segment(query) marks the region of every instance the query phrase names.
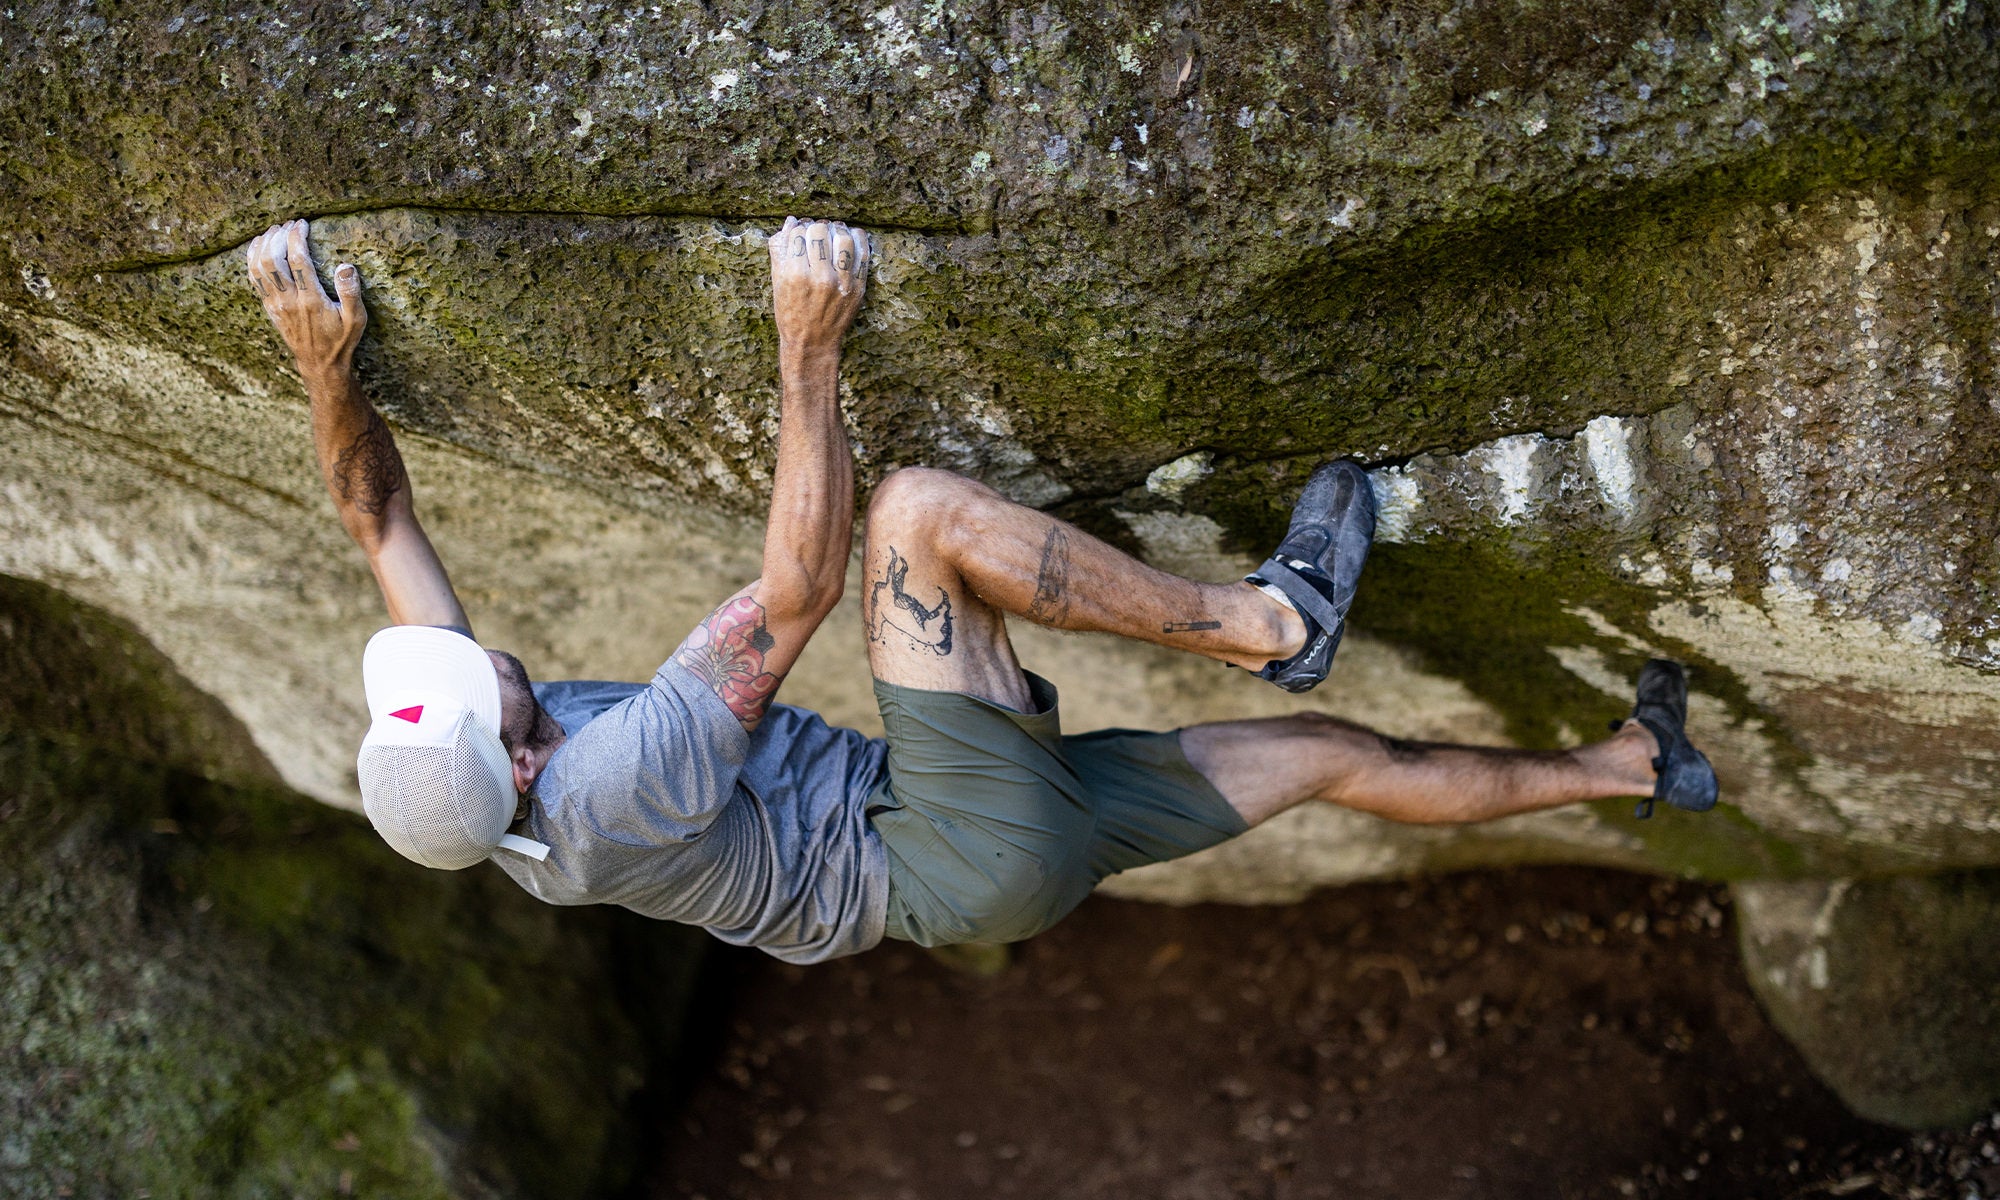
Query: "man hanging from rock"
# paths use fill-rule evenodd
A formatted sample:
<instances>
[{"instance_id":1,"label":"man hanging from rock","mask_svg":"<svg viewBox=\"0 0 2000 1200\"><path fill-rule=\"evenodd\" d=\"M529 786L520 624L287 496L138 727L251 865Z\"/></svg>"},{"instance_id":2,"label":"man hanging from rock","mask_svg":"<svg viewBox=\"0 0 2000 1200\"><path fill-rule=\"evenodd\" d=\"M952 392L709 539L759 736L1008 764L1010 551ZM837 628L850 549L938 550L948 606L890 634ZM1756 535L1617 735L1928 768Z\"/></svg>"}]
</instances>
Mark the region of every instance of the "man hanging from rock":
<instances>
[{"instance_id":1,"label":"man hanging from rock","mask_svg":"<svg viewBox=\"0 0 2000 1200\"><path fill-rule=\"evenodd\" d=\"M870 739L773 700L784 677L844 591L854 513L853 466L836 394L841 348L865 293L872 247L862 229L789 219L769 241L782 389L781 420L761 576L720 603L646 683L532 682L515 657L481 647L413 508L412 486L389 429L358 386L352 360L367 321L357 268L340 263L325 294L300 220L273 228L249 244L249 279L293 354L308 391L316 456L343 525L368 558L394 623L371 638L362 661L371 724L357 760L365 813L393 849L425 866L457 870L490 858L532 894L555 904L614 903L802 963L863 951L886 936L927 945L1024 940L1062 919L1107 875L1211 847L1306 800L1333 803L1406 823L1468 823L1605 797L1642 796L1698 812L1715 804L1715 775L1684 733L1686 683L1679 666L1655 660L1640 675L1635 713L1606 741L1552 753L1404 742L1319 714L1198 725L1174 732L1061 733L1055 688L1019 666L1007 635L1007 615L1066 630L1107 632L1203 655L1301 692L1326 678L1374 531L1374 504L1366 473L1348 461L1322 466L1308 481L1277 551L1246 581L1203 584L1169 575L969 479L938 470L901 469L877 486L867 515L862 579L864 633L887 738Z\"/></svg>"}]
</instances>

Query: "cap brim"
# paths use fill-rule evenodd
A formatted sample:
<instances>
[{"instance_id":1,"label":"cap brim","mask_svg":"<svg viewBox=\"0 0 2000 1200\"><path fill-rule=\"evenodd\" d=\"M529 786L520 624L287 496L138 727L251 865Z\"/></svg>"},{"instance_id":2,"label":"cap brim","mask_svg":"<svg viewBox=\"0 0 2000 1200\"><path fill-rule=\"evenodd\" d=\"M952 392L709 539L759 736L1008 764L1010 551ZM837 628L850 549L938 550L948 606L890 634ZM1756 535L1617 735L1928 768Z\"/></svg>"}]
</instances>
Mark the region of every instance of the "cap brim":
<instances>
[{"instance_id":1,"label":"cap brim","mask_svg":"<svg viewBox=\"0 0 2000 1200\"><path fill-rule=\"evenodd\" d=\"M454 630L431 626L403 625L381 629L370 639L363 656L364 685L371 717L374 722L431 694L453 698L473 714L496 739L501 733L501 709L498 673L487 653L471 638Z\"/></svg>"}]
</instances>

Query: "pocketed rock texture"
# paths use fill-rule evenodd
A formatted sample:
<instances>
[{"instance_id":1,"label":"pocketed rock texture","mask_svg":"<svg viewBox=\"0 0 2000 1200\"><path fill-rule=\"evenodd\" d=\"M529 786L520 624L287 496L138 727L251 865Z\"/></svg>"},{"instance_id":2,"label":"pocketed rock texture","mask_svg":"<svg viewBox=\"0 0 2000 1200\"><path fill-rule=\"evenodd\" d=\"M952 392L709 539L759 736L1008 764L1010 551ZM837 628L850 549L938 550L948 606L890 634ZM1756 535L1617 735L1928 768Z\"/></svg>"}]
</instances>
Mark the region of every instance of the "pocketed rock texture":
<instances>
[{"instance_id":1,"label":"pocketed rock texture","mask_svg":"<svg viewBox=\"0 0 2000 1200\"><path fill-rule=\"evenodd\" d=\"M372 313L361 370L410 454L419 502L485 640L517 650L537 674L642 677L706 609L752 574L776 420L764 239L787 212L844 216L878 233L879 261L848 357L845 398L865 482L903 463L959 468L1170 567L1223 578L1262 557L1311 465L1347 453L1374 466L1384 527L1335 681L1306 703L1409 735L1568 745L1627 711L1630 677L1648 653L1691 663L1695 730L1724 774L1721 812L1636 823L1623 802L1464 830L1403 830L1326 808L1297 812L1215 853L1118 881L1129 896L1280 900L1330 882L1496 861L1586 861L1741 880L1963 870L2000 863L2000 628L1993 611L2000 456L1994 373L2000 346L2000 19L1990 2L1469 2L1195 5L691 4L134 3L16 3L0 20L0 331L0 570L48 582L130 621L241 722L291 787L351 807L360 646L382 613L318 490L296 381L240 275L244 241L277 219L312 216L320 257L360 265ZM1022 635L1023 657L1062 685L1071 728L1297 710L1299 703L1197 663L1098 641ZM808 655L785 695L866 727L873 721L851 609Z\"/></svg>"},{"instance_id":2,"label":"pocketed rock texture","mask_svg":"<svg viewBox=\"0 0 2000 1200\"><path fill-rule=\"evenodd\" d=\"M542 907L492 875L408 872L359 820L284 790L238 724L123 624L35 584L0 577L0 1192L10 1197L355 1195L389 1197L604 1195L628 1175L635 1154L627 1122L637 1089L673 1048L700 936L626 916Z\"/></svg>"}]
</instances>

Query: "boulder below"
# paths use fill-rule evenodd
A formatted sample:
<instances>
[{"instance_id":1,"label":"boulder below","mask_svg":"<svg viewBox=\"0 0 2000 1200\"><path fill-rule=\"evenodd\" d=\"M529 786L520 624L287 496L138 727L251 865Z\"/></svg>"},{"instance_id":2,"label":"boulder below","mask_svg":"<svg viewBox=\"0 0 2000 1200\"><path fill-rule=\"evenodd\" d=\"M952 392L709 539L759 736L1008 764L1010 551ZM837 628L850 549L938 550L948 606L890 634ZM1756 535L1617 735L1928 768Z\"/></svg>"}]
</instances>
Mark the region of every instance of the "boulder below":
<instances>
[{"instance_id":1,"label":"boulder below","mask_svg":"<svg viewBox=\"0 0 2000 1200\"><path fill-rule=\"evenodd\" d=\"M1741 882L1733 886L1743 954L1750 981L1778 1028L1793 1040L1818 1072L1861 1116L1913 1128L1959 1125L1990 1111L2000 1089L2000 936L2000 873L1988 872L1866 880Z\"/></svg>"}]
</instances>

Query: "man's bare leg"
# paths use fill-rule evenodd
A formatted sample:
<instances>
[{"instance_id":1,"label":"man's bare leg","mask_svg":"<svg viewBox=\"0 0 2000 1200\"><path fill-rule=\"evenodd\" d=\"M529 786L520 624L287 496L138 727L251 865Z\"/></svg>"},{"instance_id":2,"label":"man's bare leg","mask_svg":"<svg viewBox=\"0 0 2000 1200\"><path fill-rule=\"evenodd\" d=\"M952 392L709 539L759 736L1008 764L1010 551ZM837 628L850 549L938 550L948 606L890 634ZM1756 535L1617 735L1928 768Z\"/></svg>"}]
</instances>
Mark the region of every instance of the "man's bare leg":
<instances>
[{"instance_id":1,"label":"man's bare leg","mask_svg":"<svg viewBox=\"0 0 2000 1200\"><path fill-rule=\"evenodd\" d=\"M906 686L967 692L1013 706L1027 694L1005 633L1003 612L1064 630L1105 632L1180 649L1251 669L1296 653L1304 643L1305 626L1296 613L1247 583L1200 583L1159 571L1045 513L1017 504L974 481L939 470L911 469L894 473L877 488L868 516L862 597L872 665L878 677Z\"/></svg>"},{"instance_id":2,"label":"man's bare leg","mask_svg":"<svg viewBox=\"0 0 2000 1200\"><path fill-rule=\"evenodd\" d=\"M1180 744L1193 764L1252 826L1306 800L1326 801L1405 823L1460 823L1480 821L1594 799L1652 795L1657 741L1641 724L1629 721L1607 740L1565 751L1533 751L1401 741L1322 714L1198 725L1182 731Z\"/></svg>"},{"instance_id":3,"label":"man's bare leg","mask_svg":"<svg viewBox=\"0 0 2000 1200\"><path fill-rule=\"evenodd\" d=\"M975 482L940 470L908 470L894 473L877 489L868 517L862 601L872 669L879 678L905 686L963 692L1026 711L1030 704L1026 683L1006 634L1004 613L1056 628L1110 632L1253 668L1297 652L1305 633L1297 615L1250 585L1196 583L1156 570L1039 511L1016 504ZM1403 742L1324 715L1199 725L1182 732L1182 745L1190 760L1252 825L1306 800L1323 800L1407 823L1474 822L1591 799L1652 794L1657 743L1645 727L1632 722L1606 741L1568 751L1546 752Z\"/></svg>"}]
</instances>

